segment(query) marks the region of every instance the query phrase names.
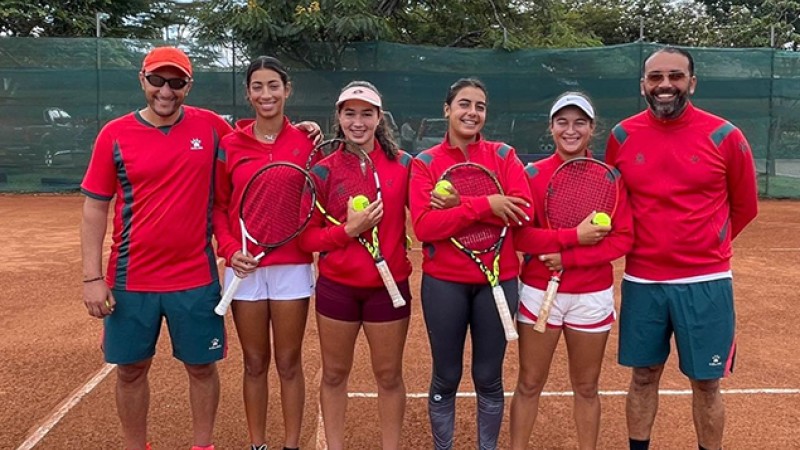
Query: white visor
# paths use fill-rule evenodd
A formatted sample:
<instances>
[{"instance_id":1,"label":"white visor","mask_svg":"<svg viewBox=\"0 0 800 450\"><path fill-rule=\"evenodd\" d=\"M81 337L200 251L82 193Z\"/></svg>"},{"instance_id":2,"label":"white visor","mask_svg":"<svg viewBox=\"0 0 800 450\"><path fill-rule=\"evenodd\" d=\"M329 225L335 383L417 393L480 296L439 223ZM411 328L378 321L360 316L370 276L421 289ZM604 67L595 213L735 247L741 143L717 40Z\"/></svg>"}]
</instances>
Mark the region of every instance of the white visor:
<instances>
[{"instance_id":1,"label":"white visor","mask_svg":"<svg viewBox=\"0 0 800 450\"><path fill-rule=\"evenodd\" d=\"M594 120L595 116L594 110L590 102L585 97L578 95L567 95L558 99L551 109L550 114L550 119L552 119L555 114L562 109L568 106L575 106L584 112L590 119Z\"/></svg>"}]
</instances>

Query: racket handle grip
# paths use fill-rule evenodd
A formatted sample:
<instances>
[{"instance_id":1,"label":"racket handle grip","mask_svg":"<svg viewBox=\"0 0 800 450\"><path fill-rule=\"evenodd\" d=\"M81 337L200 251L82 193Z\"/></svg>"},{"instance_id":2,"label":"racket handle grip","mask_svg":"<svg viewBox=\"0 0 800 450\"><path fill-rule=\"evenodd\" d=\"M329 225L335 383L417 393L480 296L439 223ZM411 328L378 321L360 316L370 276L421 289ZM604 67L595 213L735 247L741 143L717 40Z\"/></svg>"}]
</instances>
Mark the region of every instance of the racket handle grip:
<instances>
[{"instance_id":1,"label":"racket handle grip","mask_svg":"<svg viewBox=\"0 0 800 450\"><path fill-rule=\"evenodd\" d=\"M243 279L235 275L225 292L224 295L218 304L214 309L215 313L220 316L224 316L226 313L240 284Z\"/></svg>"},{"instance_id":2,"label":"racket handle grip","mask_svg":"<svg viewBox=\"0 0 800 450\"><path fill-rule=\"evenodd\" d=\"M507 341L512 341L518 339L518 334L515 327L514 319L509 309L505 293L500 285L492 286L492 291L496 306L504 331L505 336Z\"/></svg>"},{"instance_id":3,"label":"racket handle grip","mask_svg":"<svg viewBox=\"0 0 800 450\"><path fill-rule=\"evenodd\" d=\"M379 260L375 265L388 292L391 298L394 308L400 308L406 305L405 299L401 295L391 272L385 260Z\"/></svg>"},{"instance_id":4,"label":"racket handle grip","mask_svg":"<svg viewBox=\"0 0 800 450\"><path fill-rule=\"evenodd\" d=\"M537 320L534 326L534 330L540 333L545 333L547 321L549 317L551 308L555 298L560 283L560 279L557 275L553 275L550 280L544 295L542 305L541 305Z\"/></svg>"}]
</instances>

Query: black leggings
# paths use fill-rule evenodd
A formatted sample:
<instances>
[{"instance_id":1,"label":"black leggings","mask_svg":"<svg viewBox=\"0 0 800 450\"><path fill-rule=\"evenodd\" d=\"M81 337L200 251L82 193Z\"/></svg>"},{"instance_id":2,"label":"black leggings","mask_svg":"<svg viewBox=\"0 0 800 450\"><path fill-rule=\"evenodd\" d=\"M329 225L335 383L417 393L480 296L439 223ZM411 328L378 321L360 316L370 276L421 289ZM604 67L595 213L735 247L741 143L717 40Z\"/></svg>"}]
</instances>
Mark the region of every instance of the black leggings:
<instances>
[{"instance_id":1,"label":"black leggings","mask_svg":"<svg viewBox=\"0 0 800 450\"><path fill-rule=\"evenodd\" d=\"M504 397L502 378L503 362L507 343L489 284L467 284L444 281L425 274L422 279L421 300L433 358L433 372L429 395L429 412L435 448L441 450L452 448L455 416L455 397L463 372L463 355L467 330L469 327L472 347L472 376L477 395L478 417L478 441L480 449L495 449L503 415ZM516 279L501 282L512 313L518 309L518 285Z\"/></svg>"}]
</instances>

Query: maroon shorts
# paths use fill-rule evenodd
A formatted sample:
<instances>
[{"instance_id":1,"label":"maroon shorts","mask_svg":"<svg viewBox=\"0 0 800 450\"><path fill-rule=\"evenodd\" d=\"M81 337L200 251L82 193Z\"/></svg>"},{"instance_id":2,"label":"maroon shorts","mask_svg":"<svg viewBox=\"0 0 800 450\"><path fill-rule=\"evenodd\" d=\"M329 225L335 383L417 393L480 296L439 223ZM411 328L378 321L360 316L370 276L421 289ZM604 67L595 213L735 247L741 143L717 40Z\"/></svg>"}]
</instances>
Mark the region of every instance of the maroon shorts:
<instances>
[{"instance_id":1,"label":"maroon shorts","mask_svg":"<svg viewBox=\"0 0 800 450\"><path fill-rule=\"evenodd\" d=\"M355 287L342 284L320 275L316 284L315 308L317 313L332 319L351 322L388 322L410 317L411 294L408 279L397 283L399 291L406 301L406 305L399 308L394 308L388 291L383 287Z\"/></svg>"}]
</instances>

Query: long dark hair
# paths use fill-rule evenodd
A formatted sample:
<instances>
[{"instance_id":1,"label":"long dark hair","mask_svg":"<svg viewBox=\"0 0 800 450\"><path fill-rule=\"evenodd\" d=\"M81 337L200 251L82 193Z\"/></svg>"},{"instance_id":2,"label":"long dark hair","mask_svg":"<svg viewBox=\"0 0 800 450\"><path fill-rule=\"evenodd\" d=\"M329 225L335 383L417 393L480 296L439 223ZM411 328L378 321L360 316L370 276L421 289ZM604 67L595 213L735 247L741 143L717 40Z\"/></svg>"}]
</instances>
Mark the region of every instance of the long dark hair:
<instances>
[{"instance_id":1,"label":"long dark hair","mask_svg":"<svg viewBox=\"0 0 800 450\"><path fill-rule=\"evenodd\" d=\"M384 116L375 129L375 138L379 143L384 152L390 160L395 160L399 152L399 146L395 141L392 131L386 124ZM373 84L367 81L357 80L349 83L341 89L340 94L350 88L358 86L366 88L375 92L378 96L382 98L381 94ZM338 120L338 113L341 108L341 106L335 110L334 130L336 139L345 137Z\"/></svg>"}]
</instances>

